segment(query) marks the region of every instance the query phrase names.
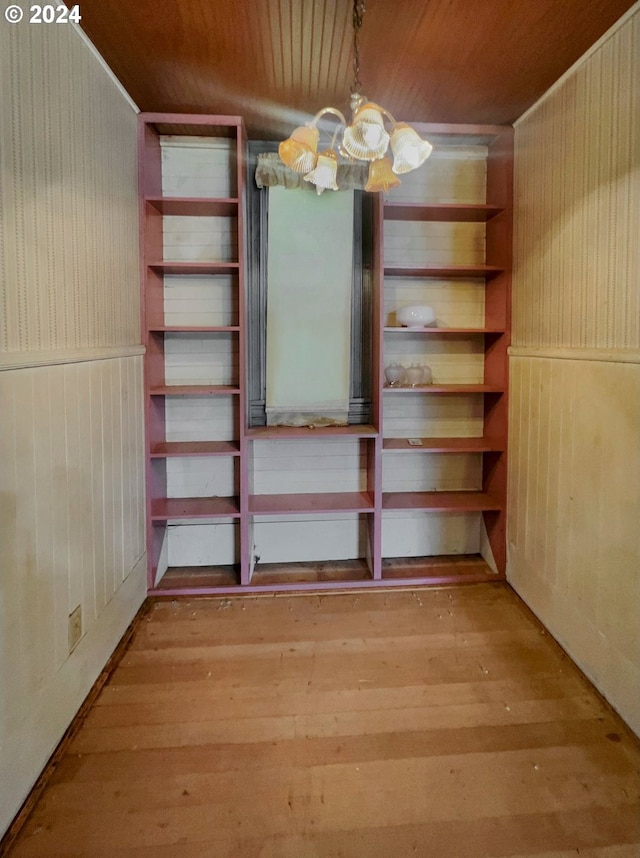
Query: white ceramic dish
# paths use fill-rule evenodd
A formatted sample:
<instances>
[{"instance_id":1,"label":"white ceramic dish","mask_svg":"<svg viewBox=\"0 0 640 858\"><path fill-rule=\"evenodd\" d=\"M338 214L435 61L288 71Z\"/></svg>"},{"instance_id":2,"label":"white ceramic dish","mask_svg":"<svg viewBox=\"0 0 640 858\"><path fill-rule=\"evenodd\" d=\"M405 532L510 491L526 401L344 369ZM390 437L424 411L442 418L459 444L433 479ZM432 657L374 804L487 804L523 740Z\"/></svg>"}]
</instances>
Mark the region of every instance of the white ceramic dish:
<instances>
[{"instance_id":1,"label":"white ceramic dish","mask_svg":"<svg viewBox=\"0 0 640 858\"><path fill-rule=\"evenodd\" d=\"M398 309L396 313L396 318L401 325L410 328L421 328L434 325L436 319L434 311L432 307L425 305L412 305Z\"/></svg>"}]
</instances>

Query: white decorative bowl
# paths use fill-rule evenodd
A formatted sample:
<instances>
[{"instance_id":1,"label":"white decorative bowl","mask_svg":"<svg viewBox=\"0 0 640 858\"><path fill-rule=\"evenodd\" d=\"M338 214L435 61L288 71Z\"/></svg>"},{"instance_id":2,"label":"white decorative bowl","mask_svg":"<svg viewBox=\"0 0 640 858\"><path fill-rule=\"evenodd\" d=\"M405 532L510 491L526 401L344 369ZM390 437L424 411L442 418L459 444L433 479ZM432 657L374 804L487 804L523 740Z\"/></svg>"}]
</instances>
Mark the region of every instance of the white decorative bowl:
<instances>
[{"instance_id":1,"label":"white decorative bowl","mask_svg":"<svg viewBox=\"0 0 640 858\"><path fill-rule=\"evenodd\" d=\"M413 305L398 309L395 316L401 325L411 328L420 328L429 326L435 323L436 317L432 307L425 305Z\"/></svg>"}]
</instances>

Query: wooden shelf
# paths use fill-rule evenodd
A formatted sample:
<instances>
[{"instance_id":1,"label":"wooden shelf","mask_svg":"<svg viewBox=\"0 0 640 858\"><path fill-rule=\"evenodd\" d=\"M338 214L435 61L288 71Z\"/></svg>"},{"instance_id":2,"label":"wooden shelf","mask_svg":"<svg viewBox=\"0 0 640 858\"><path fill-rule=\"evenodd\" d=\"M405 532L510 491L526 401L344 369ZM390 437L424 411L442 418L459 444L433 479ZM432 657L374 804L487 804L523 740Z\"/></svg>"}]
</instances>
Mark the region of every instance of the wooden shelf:
<instances>
[{"instance_id":1,"label":"wooden shelf","mask_svg":"<svg viewBox=\"0 0 640 858\"><path fill-rule=\"evenodd\" d=\"M472 583L494 581L498 578L480 554L472 555L458 554L460 555L440 555L421 557L403 557L385 558L382 562L382 581L398 581L445 584Z\"/></svg>"},{"instance_id":2,"label":"wooden shelf","mask_svg":"<svg viewBox=\"0 0 640 858\"><path fill-rule=\"evenodd\" d=\"M382 578L373 580L365 559L326 562L260 564L255 568L249 585L239 585L237 566L170 567L156 586L150 589L149 594L159 596L184 596L270 592L291 592L366 589L370 587L410 587L502 581L504 576L496 575L480 555L460 555L384 558L381 565Z\"/></svg>"},{"instance_id":3,"label":"wooden shelf","mask_svg":"<svg viewBox=\"0 0 640 858\"><path fill-rule=\"evenodd\" d=\"M439 453L469 453L500 452L504 451L504 442L491 440L486 438L447 438L421 437L422 446L410 445L407 438L387 438L383 440L383 450L391 452L416 453L422 452Z\"/></svg>"},{"instance_id":4,"label":"wooden shelf","mask_svg":"<svg viewBox=\"0 0 640 858\"><path fill-rule=\"evenodd\" d=\"M163 442L152 445L150 452L150 458L188 457L205 456L236 456L240 455L239 443L234 441L191 441L189 442Z\"/></svg>"},{"instance_id":5,"label":"wooden shelf","mask_svg":"<svg viewBox=\"0 0 640 858\"><path fill-rule=\"evenodd\" d=\"M448 395L453 394L501 394L505 392L502 386L486 384L431 384L429 385L392 387L385 385L383 389L384 393L403 394L417 394L440 395L444 394Z\"/></svg>"},{"instance_id":6,"label":"wooden shelf","mask_svg":"<svg viewBox=\"0 0 640 858\"><path fill-rule=\"evenodd\" d=\"M506 329L489 327L475 328L451 327L434 327L436 326L424 327L386 326L383 329L385 333L400 333L405 335L412 334L449 335L471 334L475 335L494 334L504 334Z\"/></svg>"},{"instance_id":7,"label":"wooden shelf","mask_svg":"<svg viewBox=\"0 0 640 858\"><path fill-rule=\"evenodd\" d=\"M436 491L434 492L405 492L383 493L382 500L383 510L421 510L439 512L467 512L498 511L503 508L501 503L484 492L476 491L462 491L454 492Z\"/></svg>"},{"instance_id":8,"label":"wooden shelf","mask_svg":"<svg viewBox=\"0 0 640 858\"><path fill-rule=\"evenodd\" d=\"M426 205L418 203L386 202L384 206L384 220L407 221L459 222L486 222L501 213L505 209L496 206L481 204L461 204L455 203Z\"/></svg>"},{"instance_id":9,"label":"wooden shelf","mask_svg":"<svg viewBox=\"0 0 640 858\"><path fill-rule=\"evenodd\" d=\"M220 518L236 517L240 515L237 497L198 498L163 498L152 501L151 508L151 517L153 521L166 521L171 519Z\"/></svg>"},{"instance_id":10,"label":"wooden shelf","mask_svg":"<svg viewBox=\"0 0 640 858\"><path fill-rule=\"evenodd\" d=\"M366 425L351 425L347 426L299 427L276 426L268 427L252 427L246 430L246 435L250 440L273 439L304 439L340 437L370 438L377 436L378 432L374 426Z\"/></svg>"},{"instance_id":11,"label":"wooden shelf","mask_svg":"<svg viewBox=\"0 0 640 858\"><path fill-rule=\"evenodd\" d=\"M152 396L196 396L209 395L213 396L220 395L236 395L240 393L240 389L236 386L228 385L164 385L151 388L148 393Z\"/></svg>"},{"instance_id":12,"label":"wooden shelf","mask_svg":"<svg viewBox=\"0 0 640 858\"><path fill-rule=\"evenodd\" d=\"M204 275L234 274L239 272L239 262L219 262L213 261L193 262L171 261L155 261L148 264L149 268L159 273L170 275L187 275L191 274Z\"/></svg>"},{"instance_id":13,"label":"wooden shelf","mask_svg":"<svg viewBox=\"0 0 640 858\"><path fill-rule=\"evenodd\" d=\"M253 495L249 496L249 514L256 515L298 514L313 513L356 512L373 512L374 505L372 496L366 492L354 492L352 493L318 493Z\"/></svg>"},{"instance_id":14,"label":"wooden shelf","mask_svg":"<svg viewBox=\"0 0 640 858\"><path fill-rule=\"evenodd\" d=\"M153 325L148 328L149 333L153 334L170 333L211 333L234 332L240 332L240 326L161 326Z\"/></svg>"},{"instance_id":15,"label":"wooden shelf","mask_svg":"<svg viewBox=\"0 0 640 858\"><path fill-rule=\"evenodd\" d=\"M236 566L230 565L220 566L201 566L196 567L180 566L169 567L156 586L150 589L150 594L167 594L171 593L205 589L213 592L220 588L239 587L238 570Z\"/></svg>"},{"instance_id":16,"label":"wooden shelf","mask_svg":"<svg viewBox=\"0 0 640 858\"><path fill-rule=\"evenodd\" d=\"M487 265L466 266L430 266L426 267L404 266L384 267L384 275L390 277L442 278L447 279L482 279L487 280L503 272L503 268Z\"/></svg>"},{"instance_id":17,"label":"wooden shelf","mask_svg":"<svg viewBox=\"0 0 640 858\"><path fill-rule=\"evenodd\" d=\"M238 216L238 198L232 198L223 199L209 198L179 197L147 197L146 202L149 207L162 215L183 216Z\"/></svg>"},{"instance_id":18,"label":"wooden shelf","mask_svg":"<svg viewBox=\"0 0 640 858\"><path fill-rule=\"evenodd\" d=\"M355 581L371 581L371 573L364 558L355 560L284 564L274 563L257 565L254 570L251 581L252 586L274 586L311 585L321 583L326 583L336 585L347 585Z\"/></svg>"}]
</instances>

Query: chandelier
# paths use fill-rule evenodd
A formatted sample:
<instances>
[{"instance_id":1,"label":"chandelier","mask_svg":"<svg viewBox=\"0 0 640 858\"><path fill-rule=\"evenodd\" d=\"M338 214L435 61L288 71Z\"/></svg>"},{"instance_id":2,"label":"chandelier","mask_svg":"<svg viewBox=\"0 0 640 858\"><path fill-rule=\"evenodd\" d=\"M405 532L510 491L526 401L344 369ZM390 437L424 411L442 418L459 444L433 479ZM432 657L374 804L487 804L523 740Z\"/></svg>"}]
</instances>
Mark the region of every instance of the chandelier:
<instances>
[{"instance_id":1,"label":"chandelier","mask_svg":"<svg viewBox=\"0 0 640 858\"><path fill-rule=\"evenodd\" d=\"M365 9L364 0L354 0L352 17L353 33L353 83L351 89L351 101L352 121L348 124L342 112L334 107L323 107L309 123L294 130L288 139L280 143L278 151L281 161L293 171L304 174L304 180L314 184L319 195L326 189L338 190L337 173L339 158L351 162L370 162L365 191L373 192L386 191L402 183L398 176L420 167L431 153L433 147L406 123L396 121L390 112L358 93L361 87L359 46L358 38ZM318 125L321 118L327 114L338 119L328 148L318 151L320 132ZM390 146L393 160L386 154Z\"/></svg>"}]
</instances>

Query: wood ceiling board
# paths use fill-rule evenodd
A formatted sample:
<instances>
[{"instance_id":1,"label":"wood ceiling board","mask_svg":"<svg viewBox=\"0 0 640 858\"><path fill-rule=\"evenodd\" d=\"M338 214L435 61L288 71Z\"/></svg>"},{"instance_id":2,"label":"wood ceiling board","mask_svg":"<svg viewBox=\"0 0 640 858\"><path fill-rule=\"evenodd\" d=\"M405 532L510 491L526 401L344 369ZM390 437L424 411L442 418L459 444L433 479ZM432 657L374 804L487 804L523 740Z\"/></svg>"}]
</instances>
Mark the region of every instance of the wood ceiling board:
<instances>
[{"instance_id":1,"label":"wood ceiling board","mask_svg":"<svg viewBox=\"0 0 640 858\"><path fill-rule=\"evenodd\" d=\"M250 138L277 139L327 103L347 111L351 81L351 0L175 0L171 3L158 3L154 0L83 0L81 7L83 29L142 111L187 113L239 114L245 117ZM400 119L448 123L512 123L633 5L633 0L466 0L368 0L360 39L362 92L385 106Z\"/></svg>"}]
</instances>

